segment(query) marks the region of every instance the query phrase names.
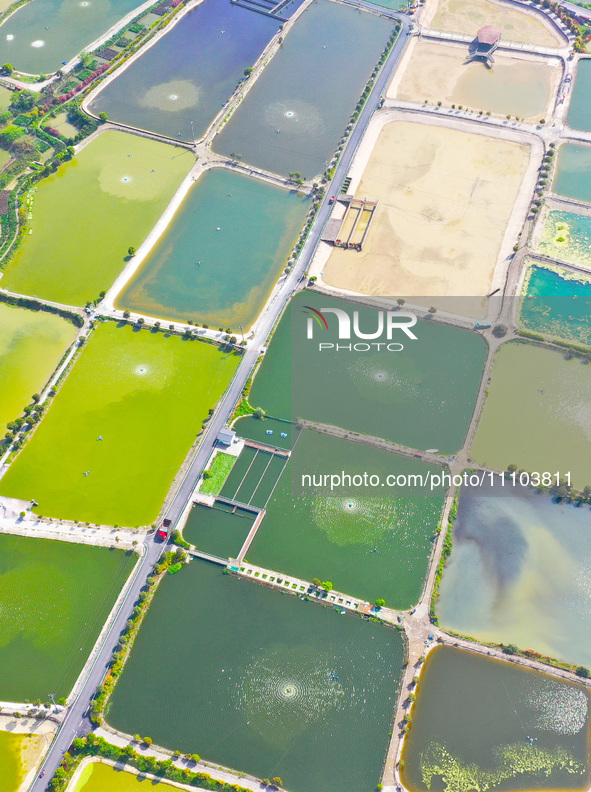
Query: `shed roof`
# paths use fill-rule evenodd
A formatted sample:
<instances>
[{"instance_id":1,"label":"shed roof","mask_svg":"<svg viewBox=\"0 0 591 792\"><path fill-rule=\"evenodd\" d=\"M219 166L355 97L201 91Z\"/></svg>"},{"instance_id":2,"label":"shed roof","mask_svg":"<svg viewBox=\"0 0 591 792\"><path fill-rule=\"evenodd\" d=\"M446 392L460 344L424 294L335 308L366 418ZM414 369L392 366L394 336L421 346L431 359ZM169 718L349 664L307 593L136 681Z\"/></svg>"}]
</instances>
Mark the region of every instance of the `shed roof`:
<instances>
[{"instance_id":1,"label":"shed roof","mask_svg":"<svg viewBox=\"0 0 591 792\"><path fill-rule=\"evenodd\" d=\"M493 25L487 25L478 30L477 37L479 43L492 45L499 41L501 37L501 33L500 29Z\"/></svg>"}]
</instances>

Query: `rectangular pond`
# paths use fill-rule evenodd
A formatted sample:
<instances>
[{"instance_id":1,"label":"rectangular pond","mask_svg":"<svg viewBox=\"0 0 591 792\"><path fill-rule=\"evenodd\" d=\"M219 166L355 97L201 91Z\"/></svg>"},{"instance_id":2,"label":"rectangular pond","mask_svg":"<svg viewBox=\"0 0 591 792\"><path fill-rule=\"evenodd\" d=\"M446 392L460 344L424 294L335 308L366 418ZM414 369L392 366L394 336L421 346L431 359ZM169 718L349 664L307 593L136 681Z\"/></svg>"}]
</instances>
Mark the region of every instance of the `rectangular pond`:
<instances>
[{"instance_id":1,"label":"rectangular pond","mask_svg":"<svg viewBox=\"0 0 591 792\"><path fill-rule=\"evenodd\" d=\"M297 432L295 425L285 419L281 419L266 417L262 420L253 415L242 416L232 425L238 436L247 439L253 440L275 448L290 449Z\"/></svg>"},{"instance_id":2,"label":"rectangular pond","mask_svg":"<svg viewBox=\"0 0 591 792\"><path fill-rule=\"evenodd\" d=\"M537 251L545 256L574 263L587 267L591 267L591 216L552 209L540 221L543 225L537 244Z\"/></svg>"},{"instance_id":3,"label":"rectangular pond","mask_svg":"<svg viewBox=\"0 0 591 792\"><path fill-rule=\"evenodd\" d=\"M237 368L239 357L212 344L109 323L99 326L82 352L39 427L0 482L0 494L28 500L34 497L38 504L37 514L112 525L136 526L149 524L156 518L170 486L205 419L227 387Z\"/></svg>"},{"instance_id":4,"label":"rectangular pond","mask_svg":"<svg viewBox=\"0 0 591 792\"><path fill-rule=\"evenodd\" d=\"M338 342L333 323L330 331L314 326L318 336L312 341L306 338L309 307L320 312L329 307L359 313L359 326L366 332L376 329L376 309L306 291L294 297L280 322L252 385L249 400L254 407L262 407L272 416L301 418L335 425L351 430L392 440L409 447L424 449L438 449L443 453L453 453L461 447L471 420L486 356L486 341L476 333L428 320L417 322L412 331L418 340L409 340L401 331L393 332L393 343L404 341L402 352L372 349L368 351L319 351L318 342Z\"/></svg>"},{"instance_id":5,"label":"rectangular pond","mask_svg":"<svg viewBox=\"0 0 591 792\"><path fill-rule=\"evenodd\" d=\"M187 522L183 528L183 538L188 542L196 546L196 549L222 558L236 558L255 520L256 513L217 502L213 508L199 504L194 504Z\"/></svg>"},{"instance_id":6,"label":"rectangular pond","mask_svg":"<svg viewBox=\"0 0 591 792\"><path fill-rule=\"evenodd\" d=\"M28 310L0 303L0 432L2 437L6 429L6 424L20 416L24 407L31 402L31 396L41 391L69 346L74 340L76 329L71 322L49 313Z\"/></svg>"},{"instance_id":7,"label":"rectangular pond","mask_svg":"<svg viewBox=\"0 0 591 792\"><path fill-rule=\"evenodd\" d=\"M591 91L591 60L579 58L577 65L576 75L572 91L567 117L567 123L571 128L586 131L591 131L591 108L589 104L589 95Z\"/></svg>"},{"instance_id":8,"label":"rectangular pond","mask_svg":"<svg viewBox=\"0 0 591 792\"><path fill-rule=\"evenodd\" d=\"M101 291L107 291L126 263L129 246L138 247L154 226L195 161L192 152L149 139L116 131L106 131L90 142L69 162L61 166L56 173L41 181L35 188L30 231L6 269L0 283L4 289L72 305L81 305L98 297Z\"/></svg>"},{"instance_id":9,"label":"rectangular pond","mask_svg":"<svg viewBox=\"0 0 591 792\"><path fill-rule=\"evenodd\" d=\"M504 471L511 464L530 472L550 472L553 476L558 471L563 478L570 471L572 486L581 490L591 482L591 458L587 449L591 435L591 370L585 361L575 358L569 360L566 354L530 343L511 342L504 345L497 351L493 365L492 378L470 455L476 461L485 466Z\"/></svg>"},{"instance_id":10,"label":"rectangular pond","mask_svg":"<svg viewBox=\"0 0 591 792\"><path fill-rule=\"evenodd\" d=\"M310 487L303 498L292 486L297 487L303 470L308 474L329 473L343 470L352 475L366 472L384 477L388 474L416 474L438 469L414 459L404 458L380 449L305 430L297 441L290 461L267 507L267 512L247 553L248 562L310 581L315 578L332 581L338 591L372 602L382 597L390 608L405 609L412 607L420 597L431 551L442 510L443 497L389 497L381 489L341 488L335 492Z\"/></svg>"},{"instance_id":11,"label":"rectangular pond","mask_svg":"<svg viewBox=\"0 0 591 792\"><path fill-rule=\"evenodd\" d=\"M116 301L117 307L177 321L196 321L214 326L230 327L237 333L250 327L261 310L290 254L309 207L309 199L295 193L224 169L206 171L191 189L166 231Z\"/></svg>"},{"instance_id":12,"label":"rectangular pond","mask_svg":"<svg viewBox=\"0 0 591 792\"><path fill-rule=\"evenodd\" d=\"M548 495L535 495L531 490L521 489L517 497L504 497L497 487L462 491L453 531L453 548L441 582L437 612L443 628L487 642L510 644L578 665L591 666L591 592L589 588L589 571L591 567L591 515L589 508L557 503Z\"/></svg>"},{"instance_id":13,"label":"rectangular pond","mask_svg":"<svg viewBox=\"0 0 591 792\"><path fill-rule=\"evenodd\" d=\"M562 267L549 265L544 266L531 264L526 274L523 289L524 294L520 306L519 321L527 331L572 343L591 346L591 276Z\"/></svg>"},{"instance_id":14,"label":"rectangular pond","mask_svg":"<svg viewBox=\"0 0 591 792\"><path fill-rule=\"evenodd\" d=\"M2 771L0 775L0 792L18 792L25 775L25 769L22 756L25 739L30 735L20 734L16 734L6 731L0 731L0 767Z\"/></svg>"},{"instance_id":15,"label":"rectangular pond","mask_svg":"<svg viewBox=\"0 0 591 792\"><path fill-rule=\"evenodd\" d=\"M121 769L99 762L91 762L83 769L76 786L68 792L173 792L179 788L164 782L155 781L151 778L132 772L126 772Z\"/></svg>"},{"instance_id":16,"label":"rectangular pond","mask_svg":"<svg viewBox=\"0 0 591 792\"><path fill-rule=\"evenodd\" d=\"M215 149L224 155L239 154L247 163L284 175L297 170L309 179L324 171L335 150L358 100L392 32L393 21L325 0L319 0L307 8L286 36L283 44L214 142Z\"/></svg>"},{"instance_id":17,"label":"rectangular pond","mask_svg":"<svg viewBox=\"0 0 591 792\"><path fill-rule=\"evenodd\" d=\"M198 752L204 759L264 778L280 776L286 789L297 792L373 792L380 778L388 744L404 653L401 636L393 629L286 595L282 596L257 584L222 573L221 568L195 560L177 574L163 579L112 699L108 723L128 734L149 732L155 743L186 753ZM171 637L168 625L179 620L181 602L183 629ZM184 668L184 673L154 673L155 668Z\"/></svg>"},{"instance_id":18,"label":"rectangular pond","mask_svg":"<svg viewBox=\"0 0 591 792\"><path fill-rule=\"evenodd\" d=\"M206 0L189 12L168 32L127 67L119 71L114 79L94 97L89 108L95 115L105 111L110 119L171 137L189 141L203 136L214 118L231 96L245 69L252 67L279 26L277 21L233 4L228 0Z\"/></svg>"},{"instance_id":19,"label":"rectangular pond","mask_svg":"<svg viewBox=\"0 0 591 792\"><path fill-rule=\"evenodd\" d=\"M409 792L463 792L474 789L509 792L520 790L583 790L589 787L589 693L585 687L509 663L449 647L440 647L430 652L420 679L417 699L412 712L412 726L404 743L402 781Z\"/></svg>"},{"instance_id":20,"label":"rectangular pond","mask_svg":"<svg viewBox=\"0 0 591 792\"><path fill-rule=\"evenodd\" d=\"M591 146L573 143L565 143L559 146L554 178L552 182L552 191L564 196L591 203Z\"/></svg>"},{"instance_id":21,"label":"rectangular pond","mask_svg":"<svg viewBox=\"0 0 591 792\"><path fill-rule=\"evenodd\" d=\"M285 456L246 446L242 451L237 461L229 475L220 493L224 497L260 508L265 507L286 465L287 460Z\"/></svg>"},{"instance_id":22,"label":"rectangular pond","mask_svg":"<svg viewBox=\"0 0 591 792\"><path fill-rule=\"evenodd\" d=\"M0 662L3 670L0 680L0 699L4 701L48 700L48 693L53 692L57 698L68 696L91 651L107 617L136 561L136 555L118 550L64 542L0 534L0 608L3 614Z\"/></svg>"},{"instance_id":23,"label":"rectangular pond","mask_svg":"<svg viewBox=\"0 0 591 792\"><path fill-rule=\"evenodd\" d=\"M141 0L31 0L5 20L0 27L0 62L10 62L17 70L31 74L51 73L61 69L62 63L67 62L133 10L141 5Z\"/></svg>"}]
</instances>

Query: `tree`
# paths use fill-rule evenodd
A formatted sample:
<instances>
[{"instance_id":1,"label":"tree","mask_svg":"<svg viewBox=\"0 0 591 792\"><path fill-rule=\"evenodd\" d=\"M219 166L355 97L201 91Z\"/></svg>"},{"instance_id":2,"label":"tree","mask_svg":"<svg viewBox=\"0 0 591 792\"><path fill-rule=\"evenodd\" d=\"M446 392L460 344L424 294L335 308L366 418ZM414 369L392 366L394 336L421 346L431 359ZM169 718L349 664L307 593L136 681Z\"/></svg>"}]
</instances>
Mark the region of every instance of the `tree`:
<instances>
[{"instance_id":1,"label":"tree","mask_svg":"<svg viewBox=\"0 0 591 792\"><path fill-rule=\"evenodd\" d=\"M492 332L495 336L500 338L501 337L505 336L507 332L507 326L504 324L500 323L496 325L495 325Z\"/></svg>"},{"instance_id":2,"label":"tree","mask_svg":"<svg viewBox=\"0 0 591 792\"><path fill-rule=\"evenodd\" d=\"M437 311L436 307L432 306L428 309L429 314L434 315Z\"/></svg>"},{"instance_id":3,"label":"tree","mask_svg":"<svg viewBox=\"0 0 591 792\"><path fill-rule=\"evenodd\" d=\"M85 68L88 67L93 60L93 56L92 53L86 51L82 51L79 56L81 65Z\"/></svg>"},{"instance_id":4,"label":"tree","mask_svg":"<svg viewBox=\"0 0 591 792\"><path fill-rule=\"evenodd\" d=\"M253 67L248 67L244 69L244 74L247 78L253 71Z\"/></svg>"},{"instance_id":5,"label":"tree","mask_svg":"<svg viewBox=\"0 0 591 792\"><path fill-rule=\"evenodd\" d=\"M0 132L0 145L5 148L11 149L17 139L25 134L23 129L15 125L10 125Z\"/></svg>"},{"instance_id":6,"label":"tree","mask_svg":"<svg viewBox=\"0 0 591 792\"><path fill-rule=\"evenodd\" d=\"M327 592L332 590L333 588L333 583L329 581L327 581L322 583L322 588Z\"/></svg>"},{"instance_id":7,"label":"tree","mask_svg":"<svg viewBox=\"0 0 591 792\"><path fill-rule=\"evenodd\" d=\"M375 600L375 605L377 608L381 608L385 606L386 602L384 599L383 599L380 598Z\"/></svg>"},{"instance_id":8,"label":"tree","mask_svg":"<svg viewBox=\"0 0 591 792\"><path fill-rule=\"evenodd\" d=\"M401 298L398 298L397 301L396 301L399 306L403 306L405 304L405 300Z\"/></svg>"},{"instance_id":9,"label":"tree","mask_svg":"<svg viewBox=\"0 0 591 792\"><path fill-rule=\"evenodd\" d=\"M32 401L36 403L38 403L39 402L41 397L39 393L36 393L32 395Z\"/></svg>"},{"instance_id":10,"label":"tree","mask_svg":"<svg viewBox=\"0 0 591 792\"><path fill-rule=\"evenodd\" d=\"M589 678L590 676L590 671L586 667L580 666L578 667L577 667L575 672L577 676L581 677L582 678Z\"/></svg>"},{"instance_id":11,"label":"tree","mask_svg":"<svg viewBox=\"0 0 591 792\"><path fill-rule=\"evenodd\" d=\"M502 649L503 653L514 655L512 654L517 654L519 651L517 646L513 644L511 644L504 646L502 644Z\"/></svg>"},{"instance_id":12,"label":"tree","mask_svg":"<svg viewBox=\"0 0 591 792\"><path fill-rule=\"evenodd\" d=\"M263 408L259 407L257 407L254 411L254 417L255 417L261 420L265 418L266 416L266 412Z\"/></svg>"},{"instance_id":13,"label":"tree","mask_svg":"<svg viewBox=\"0 0 591 792\"><path fill-rule=\"evenodd\" d=\"M128 319L130 316L130 312L127 310L126 309L123 313L123 317L126 319Z\"/></svg>"},{"instance_id":14,"label":"tree","mask_svg":"<svg viewBox=\"0 0 591 792\"><path fill-rule=\"evenodd\" d=\"M128 253L129 257L133 257L135 255L136 251L136 250L134 246L130 246L128 249Z\"/></svg>"},{"instance_id":15,"label":"tree","mask_svg":"<svg viewBox=\"0 0 591 792\"><path fill-rule=\"evenodd\" d=\"M35 104L37 97L36 93L27 89L19 90L13 92L10 103L11 107L21 111L26 111L31 109Z\"/></svg>"},{"instance_id":16,"label":"tree","mask_svg":"<svg viewBox=\"0 0 591 792\"><path fill-rule=\"evenodd\" d=\"M147 747L151 746L153 742L152 738L150 737L146 737L142 738L142 744Z\"/></svg>"},{"instance_id":17,"label":"tree","mask_svg":"<svg viewBox=\"0 0 591 792\"><path fill-rule=\"evenodd\" d=\"M99 113L99 119L103 122L104 122L108 121L108 117L107 113L103 111Z\"/></svg>"},{"instance_id":18,"label":"tree","mask_svg":"<svg viewBox=\"0 0 591 792\"><path fill-rule=\"evenodd\" d=\"M29 157L37 152L37 148L35 140L29 135L26 134L16 138L10 147L11 151L21 157Z\"/></svg>"},{"instance_id":19,"label":"tree","mask_svg":"<svg viewBox=\"0 0 591 792\"><path fill-rule=\"evenodd\" d=\"M313 585L317 587L321 587L322 584L319 578L313 578L312 583Z\"/></svg>"},{"instance_id":20,"label":"tree","mask_svg":"<svg viewBox=\"0 0 591 792\"><path fill-rule=\"evenodd\" d=\"M10 63L6 63L2 66L1 70L4 75L10 76L14 71L14 67Z\"/></svg>"},{"instance_id":21,"label":"tree","mask_svg":"<svg viewBox=\"0 0 591 792\"><path fill-rule=\"evenodd\" d=\"M276 786L281 787L283 784L282 778L277 776L272 779L272 784Z\"/></svg>"}]
</instances>

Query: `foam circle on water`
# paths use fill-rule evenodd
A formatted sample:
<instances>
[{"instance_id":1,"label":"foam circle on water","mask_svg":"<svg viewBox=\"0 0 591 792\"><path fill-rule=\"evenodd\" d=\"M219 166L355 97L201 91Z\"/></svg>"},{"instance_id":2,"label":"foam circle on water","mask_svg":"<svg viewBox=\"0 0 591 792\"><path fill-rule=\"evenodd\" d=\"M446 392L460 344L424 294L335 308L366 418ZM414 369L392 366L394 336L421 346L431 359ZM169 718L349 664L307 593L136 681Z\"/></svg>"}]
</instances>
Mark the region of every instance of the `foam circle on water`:
<instances>
[{"instance_id":1,"label":"foam circle on water","mask_svg":"<svg viewBox=\"0 0 591 792\"><path fill-rule=\"evenodd\" d=\"M285 131L291 134L296 133L307 134L313 131L318 133L322 132L324 125L322 117L318 110L312 105L299 99L291 101L273 103L265 109L265 120L267 124L280 132Z\"/></svg>"},{"instance_id":2,"label":"foam circle on water","mask_svg":"<svg viewBox=\"0 0 591 792\"><path fill-rule=\"evenodd\" d=\"M145 376L150 373L150 367L144 364L139 364L141 365L136 366L134 370L134 374L138 376Z\"/></svg>"},{"instance_id":3,"label":"foam circle on water","mask_svg":"<svg viewBox=\"0 0 591 792\"><path fill-rule=\"evenodd\" d=\"M189 80L174 80L152 86L139 100L140 104L150 108L174 113L191 108L195 107L199 102L201 91L194 83Z\"/></svg>"},{"instance_id":4,"label":"foam circle on water","mask_svg":"<svg viewBox=\"0 0 591 792\"><path fill-rule=\"evenodd\" d=\"M13 34L9 34L5 36L7 41L11 41L14 40L14 36Z\"/></svg>"},{"instance_id":5,"label":"foam circle on water","mask_svg":"<svg viewBox=\"0 0 591 792\"><path fill-rule=\"evenodd\" d=\"M35 48L40 48L44 46L45 44L46 43L42 40L36 40L31 43L31 46Z\"/></svg>"},{"instance_id":6,"label":"foam circle on water","mask_svg":"<svg viewBox=\"0 0 591 792\"><path fill-rule=\"evenodd\" d=\"M396 510L394 501L390 499L378 498L365 498L329 496L319 496L315 502L313 512L314 521L319 528L326 533L329 540L340 546L354 544L375 544L387 530L392 530L396 524Z\"/></svg>"}]
</instances>

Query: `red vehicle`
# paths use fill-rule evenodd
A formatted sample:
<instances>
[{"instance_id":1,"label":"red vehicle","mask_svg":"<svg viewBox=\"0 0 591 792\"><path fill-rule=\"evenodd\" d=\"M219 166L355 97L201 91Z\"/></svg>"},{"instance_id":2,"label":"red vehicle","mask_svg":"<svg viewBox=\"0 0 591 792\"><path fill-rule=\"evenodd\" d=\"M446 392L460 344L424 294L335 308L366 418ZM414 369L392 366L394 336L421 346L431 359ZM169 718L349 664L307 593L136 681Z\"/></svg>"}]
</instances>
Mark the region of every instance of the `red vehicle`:
<instances>
[{"instance_id":1,"label":"red vehicle","mask_svg":"<svg viewBox=\"0 0 591 792\"><path fill-rule=\"evenodd\" d=\"M336 200L336 196L331 196L329 203L330 205L334 204L335 200Z\"/></svg>"},{"instance_id":2,"label":"red vehicle","mask_svg":"<svg viewBox=\"0 0 591 792\"><path fill-rule=\"evenodd\" d=\"M171 524L171 519L164 519L158 529L156 534L156 538L160 541L167 541L169 536Z\"/></svg>"}]
</instances>

